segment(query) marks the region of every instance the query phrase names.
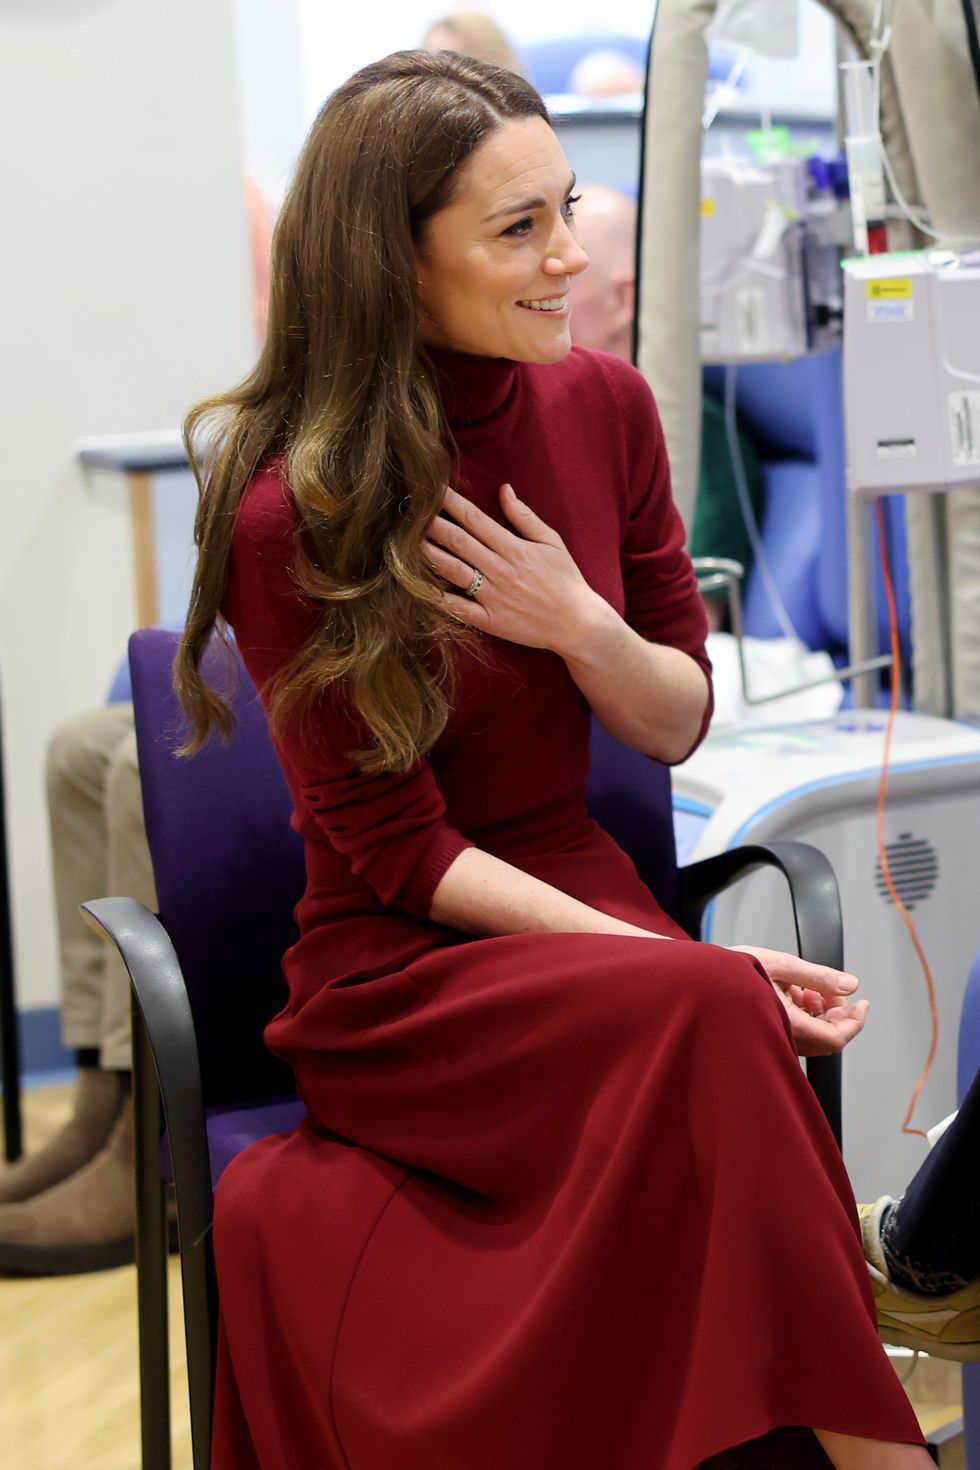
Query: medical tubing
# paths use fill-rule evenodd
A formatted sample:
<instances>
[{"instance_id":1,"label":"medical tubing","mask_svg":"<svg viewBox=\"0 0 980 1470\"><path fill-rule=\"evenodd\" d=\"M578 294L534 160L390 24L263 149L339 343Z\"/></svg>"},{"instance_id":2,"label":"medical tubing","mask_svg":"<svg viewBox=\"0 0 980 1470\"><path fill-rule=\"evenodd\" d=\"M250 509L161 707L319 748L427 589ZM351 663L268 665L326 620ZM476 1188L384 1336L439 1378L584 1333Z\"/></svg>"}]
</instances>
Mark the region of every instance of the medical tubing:
<instances>
[{"instance_id":1,"label":"medical tubing","mask_svg":"<svg viewBox=\"0 0 980 1470\"><path fill-rule=\"evenodd\" d=\"M755 564L765 587L774 614L784 637L799 643L803 643L793 625L771 571L767 555L763 548L759 527L749 494L743 458L738 436L735 395L736 381L736 367L728 364L725 369L724 388L724 412L726 432L740 510L753 552Z\"/></svg>"},{"instance_id":2,"label":"medical tubing","mask_svg":"<svg viewBox=\"0 0 980 1470\"><path fill-rule=\"evenodd\" d=\"M887 6L889 16L885 16L885 5L879 0L874 17L869 48L871 54L873 99L872 125L889 187L901 212L919 232L940 243L962 245L977 242L975 237L958 237L934 230L907 200L898 183L881 132L881 92L880 77L881 63L889 47L891 38L890 16L894 6L894 0Z\"/></svg>"}]
</instances>

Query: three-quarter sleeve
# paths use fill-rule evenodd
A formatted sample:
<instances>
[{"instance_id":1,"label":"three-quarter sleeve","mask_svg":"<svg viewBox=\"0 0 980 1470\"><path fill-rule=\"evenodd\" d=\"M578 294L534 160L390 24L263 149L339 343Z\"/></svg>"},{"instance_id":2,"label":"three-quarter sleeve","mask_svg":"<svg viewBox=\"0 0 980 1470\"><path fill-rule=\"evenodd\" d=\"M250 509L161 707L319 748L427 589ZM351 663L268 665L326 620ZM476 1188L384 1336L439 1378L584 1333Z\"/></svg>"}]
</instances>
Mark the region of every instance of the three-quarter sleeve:
<instances>
[{"instance_id":1,"label":"three-quarter sleeve","mask_svg":"<svg viewBox=\"0 0 980 1470\"><path fill-rule=\"evenodd\" d=\"M707 731L713 709L711 666L705 647L708 626L693 567L685 545L685 529L672 497L668 454L661 423L650 388L639 372L621 366L613 379L628 437L629 499L620 556L624 595L624 619L646 639L686 652L702 669L708 683L708 699L694 749Z\"/></svg>"},{"instance_id":2,"label":"three-quarter sleeve","mask_svg":"<svg viewBox=\"0 0 980 1470\"><path fill-rule=\"evenodd\" d=\"M337 685L320 694L307 719L293 721L275 737L279 755L303 811L298 813L301 828L305 812L338 853L349 861L352 873L363 879L386 907L427 918L436 886L457 855L472 843L446 822L445 805L428 762L422 758L406 771L365 774L352 762L350 752L368 747L369 737ZM233 628L240 654L264 701L271 681L308 640L320 619L319 607L299 591L292 576L297 521L291 495L277 465L262 470L249 488L237 515L224 615Z\"/></svg>"}]
</instances>

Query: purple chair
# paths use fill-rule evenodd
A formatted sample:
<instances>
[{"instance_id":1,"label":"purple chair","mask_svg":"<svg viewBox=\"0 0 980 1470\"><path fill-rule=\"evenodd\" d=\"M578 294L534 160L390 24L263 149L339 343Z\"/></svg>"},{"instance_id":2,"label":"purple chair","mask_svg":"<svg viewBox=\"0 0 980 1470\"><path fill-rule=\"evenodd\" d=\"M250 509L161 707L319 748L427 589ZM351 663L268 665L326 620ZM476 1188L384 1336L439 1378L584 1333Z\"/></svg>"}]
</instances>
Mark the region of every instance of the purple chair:
<instances>
[{"instance_id":1,"label":"purple chair","mask_svg":"<svg viewBox=\"0 0 980 1470\"><path fill-rule=\"evenodd\" d=\"M177 1204L195 1470L209 1466L217 1296L211 1237L213 1187L226 1164L250 1142L297 1125L304 1115L288 1069L264 1051L261 1029L285 999L280 957L296 936L292 915L304 882L302 844L290 826L290 800L254 687L238 661L216 646L205 660L205 677L230 695L238 723L229 746L213 740L191 761L174 758L183 725L170 676L178 636L159 629L133 634L130 658L146 825L158 891L159 920L131 898L105 898L84 905L84 913L115 942L130 972L134 995L134 1093L137 1135L137 1241L143 1470L170 1470L164 1175L172 1174ZM737 877L763 864L774 865L787 876L801 953L824 964L842 964L841 918L836 882L823 854L798 843L742 848L678 871L674 847L668 770L624 748L595 725L589 799L593 815L630 851L642 876L691 934L698 934L705 904ZM838 1138L840 1134L840 1058L808 1062L808 1073ZM163 1120L167 1127L161 1173L160 1133Z\"/></svg>"}]
</instances>

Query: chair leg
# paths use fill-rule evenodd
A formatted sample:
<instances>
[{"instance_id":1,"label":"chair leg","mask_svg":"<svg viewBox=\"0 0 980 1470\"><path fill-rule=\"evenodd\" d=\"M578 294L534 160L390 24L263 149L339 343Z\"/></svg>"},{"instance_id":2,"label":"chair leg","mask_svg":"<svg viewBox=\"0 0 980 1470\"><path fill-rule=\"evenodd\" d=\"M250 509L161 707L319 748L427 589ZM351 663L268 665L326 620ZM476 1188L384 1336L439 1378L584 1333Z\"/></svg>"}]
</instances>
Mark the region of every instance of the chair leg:
<instances>
[{"instance_id":1,"label":"chair leg","mask_svg":"<svg viewBox=\"0 0 980 1470\"><path fill-rule=\"evenodd\" d=\"M19 1041L17 1030L17 1017L12 989L12 977L0 958L0 1047L2 1054L0 1066L3 1088L4 1151L7 1162L12 1163L21 1157L22 1150L22 1132L20 1076Z\"/></svg>"},{"instance_id":2,"label":"chair leg","mask_svg":"<svg viewBox=\"0 0 980 1470\"><path fill-rule=\"evenodd\" d=\"M165 1192L160 1170L161 1110L158 1084L150 1046L136 1001L133 1005L133 1085L136 1146L136 1241L142 1470L171 1470L171 1448L167 1261L168 1249L165 1214Z\"/></svg>"},{"instance_id":3,"label":"chair leg","mask_svg":"<svg viewBox=\"0 0 980 1470\"><path fill-rule=\"evenodd\" d=\"M838 1054L829 1056L807 1058L805 1065L807 1078L826 1116L838 1146L842 1148L842 1055Z\"/></svg>"},{"instance_id":4,"label":"chair leg","mask_svg":"<svg viewBox=\"0 0 980 1470\"><path fill-rule=\"evenodd\" d=\"M0 1070L3 1086L4 1149L6 1160L13 1163L20 1157L22 1150L22 1132L19 1039L14 980L10 878L8 870L4 808L2 749L0 744Z\"/></svg>"},{"instance_id":5,"label":"chair leg","mask_svg":"<svg viewBox=\"0 0 980 1470\"><path fill-rule=\"evenodd\" d=\"M209 1470L216 1349L217 1296L211 1229L181 1254L181 1262L193 1459L194 1470Z\"/></svg>"}]
</instances>

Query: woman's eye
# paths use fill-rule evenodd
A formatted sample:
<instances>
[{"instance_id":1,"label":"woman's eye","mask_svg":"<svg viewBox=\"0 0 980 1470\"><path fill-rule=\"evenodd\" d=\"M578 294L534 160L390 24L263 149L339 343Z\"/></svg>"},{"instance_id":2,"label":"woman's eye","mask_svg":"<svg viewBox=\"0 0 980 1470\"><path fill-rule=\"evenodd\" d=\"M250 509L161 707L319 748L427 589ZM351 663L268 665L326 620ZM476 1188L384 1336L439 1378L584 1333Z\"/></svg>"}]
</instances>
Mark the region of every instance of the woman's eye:
<instances>
[{"instance_id":1,"label":"woman's eye","mask_svg":"<svg viewBox=\"0 0 980 1470\"><path fill-rule=\"evenodd\" d=\"M533 218L527 217L516 222L502 231L503 236L518 237L525 236L533 230L535 222ZM569 195L562 205L562 213L564 218L568 220L574 217L574 206L579 202L581 195Z\"/></svg>"}]
</instances>

